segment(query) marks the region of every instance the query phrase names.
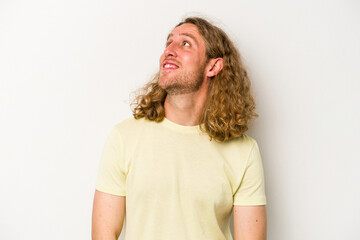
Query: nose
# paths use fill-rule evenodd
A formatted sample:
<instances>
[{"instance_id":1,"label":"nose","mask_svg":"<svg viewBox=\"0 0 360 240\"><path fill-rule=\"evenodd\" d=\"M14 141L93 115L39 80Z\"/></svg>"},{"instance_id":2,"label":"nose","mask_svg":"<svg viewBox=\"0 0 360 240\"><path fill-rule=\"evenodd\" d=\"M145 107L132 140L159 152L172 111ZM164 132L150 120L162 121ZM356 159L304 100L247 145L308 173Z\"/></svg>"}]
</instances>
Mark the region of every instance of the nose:
<instances>
[{"instance_id":1,"label":"nose","mask_svg":"<svg viewBox=\"0 0 360 240\"><path fill-rule=\"evenodd\" d=\"M166 57L170 57L168 56L176 57L177 55L177 51L176 47L174 43L170 43L166 48L164 51L165 58Z\"/></svg>"}]
</instances>

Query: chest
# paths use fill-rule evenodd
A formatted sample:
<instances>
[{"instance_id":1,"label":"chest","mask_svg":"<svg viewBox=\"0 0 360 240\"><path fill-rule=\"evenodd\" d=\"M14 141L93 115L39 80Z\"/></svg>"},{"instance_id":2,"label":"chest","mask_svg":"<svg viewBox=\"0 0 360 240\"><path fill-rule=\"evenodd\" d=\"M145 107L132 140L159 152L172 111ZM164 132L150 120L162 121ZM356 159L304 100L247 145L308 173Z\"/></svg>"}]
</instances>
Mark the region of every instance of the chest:
<instances>
[{"instance_id":1,"label":"chest","mask_svg":"<svg viewBox=\"0 0 360 240\"><path fill-rule=\"evenodd\" d=\"M232 208L232 190L229 177L226 170L227 166L221 153L217 152L217 150L206 144L183 141L180 143L175 139L158 139L151 142L145 147L139 145L130 156L132 165L127 177L127 196L134 199L146 199L147 202L158 202L186 204L197 208L201 208L205 206L213 208L217 210Z\"/></svg>"}]
</instances>

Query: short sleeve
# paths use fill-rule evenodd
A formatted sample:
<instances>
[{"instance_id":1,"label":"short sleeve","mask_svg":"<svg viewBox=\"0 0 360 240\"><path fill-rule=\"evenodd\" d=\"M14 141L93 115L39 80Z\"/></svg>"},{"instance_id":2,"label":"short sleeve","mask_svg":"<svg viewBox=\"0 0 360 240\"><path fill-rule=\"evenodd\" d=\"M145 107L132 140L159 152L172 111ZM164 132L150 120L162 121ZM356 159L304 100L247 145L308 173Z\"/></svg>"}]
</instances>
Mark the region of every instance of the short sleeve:
<instances>
[{"instance_id":1,"label":"short sleeve","mask_svg":"<svg viewBox=\"0 0 360 240\"><path fill-rule=\"evenodd\" d=\"M107 139L102 153L100 163L98 175L95 188L99 191L115 195L122 196L126 196L126 173L124 169L125 164L123 144L119 131L115 126L112 130Z\"/></svg>"},{"instance_id":2,"label":"short sleeve","mask_svg":"<svg viewBox=\"0 0 360 240\"><path fill-rule=\"evenodd\" d=\"M245 206L250 205L266 205L265 186L264 179L264 175L261 157L259 149L257 144L254 140L254 143L250 152L245 169L242 180L238 188L233 197L234 202L233 205L241 205Z\"/></svg>"}]
</instances>

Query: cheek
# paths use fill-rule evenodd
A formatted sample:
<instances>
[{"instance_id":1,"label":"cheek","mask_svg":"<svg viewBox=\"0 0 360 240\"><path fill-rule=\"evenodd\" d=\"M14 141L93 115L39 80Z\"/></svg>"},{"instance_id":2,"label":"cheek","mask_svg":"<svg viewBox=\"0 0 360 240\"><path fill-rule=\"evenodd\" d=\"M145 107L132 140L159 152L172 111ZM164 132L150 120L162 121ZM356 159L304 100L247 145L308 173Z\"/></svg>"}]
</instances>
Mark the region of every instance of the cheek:
<instances>
[{"instance_id":1,"label":"cheek","mask_svg":"<svg viewBox=\"0 0 360 240\"><path fill-rule=\"evenodd\" d=\"M199 59L198 60L197 56L185 55L182 56L182 61L185 63L189 64L191 66L197 65L195 64L197 63Z\"/></svg>"},{"instance_id":2,"label":"cheek","mask_svg":"<svg viewBox=\"0 0 360 240\"><path fill-rule=\"evenodd\" d=\"M160 56L159 63L161 65L165 58L164 53Z\"/></svg>"}]
</instances>

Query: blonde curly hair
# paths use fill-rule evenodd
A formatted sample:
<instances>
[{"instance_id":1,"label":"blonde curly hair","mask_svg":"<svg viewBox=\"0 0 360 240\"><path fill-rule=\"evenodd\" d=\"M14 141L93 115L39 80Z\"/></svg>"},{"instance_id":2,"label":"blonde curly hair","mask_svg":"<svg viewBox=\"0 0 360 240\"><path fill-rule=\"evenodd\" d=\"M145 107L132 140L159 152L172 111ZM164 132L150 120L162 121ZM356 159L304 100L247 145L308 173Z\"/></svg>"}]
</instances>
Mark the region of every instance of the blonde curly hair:
<instances>
[{"instance_id":1,"label":"blonde curly hair","mask_svg":"<svg viewBox=\"0 0 360 240\"><path fill-rule=\"evenodd\" d=\"M225 32L202 18L196 17L189 17L178 24L175 28L183 24L188 23L195 25L205 40L206 48L206 55L208 59L215 58L223 58L223 68L217 75L212 78L209 88L209 93L200 120L200 126L201 130L207 133L210 138L222 142L239 137L246 131L251 120L258 116L255 112L255 103L251 91L249 78L246 70L242 62L238 51ZM133 115L135 119L144 118L157 122L161 122L165 118L164 103L167 93L158 84L159 73L157 73L152 81L147 84L142 88L142 92L137 95L132 104Z\"/></svg>"}]
</instances>

